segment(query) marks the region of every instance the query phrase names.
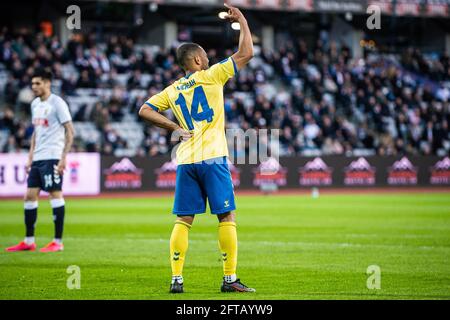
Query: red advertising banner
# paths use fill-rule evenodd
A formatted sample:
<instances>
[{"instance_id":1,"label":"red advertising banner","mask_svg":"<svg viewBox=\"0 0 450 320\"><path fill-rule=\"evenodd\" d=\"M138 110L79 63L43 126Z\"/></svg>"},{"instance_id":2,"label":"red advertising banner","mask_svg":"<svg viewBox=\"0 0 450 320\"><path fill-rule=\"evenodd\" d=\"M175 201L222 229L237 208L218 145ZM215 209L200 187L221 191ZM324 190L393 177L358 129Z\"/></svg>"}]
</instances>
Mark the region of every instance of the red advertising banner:
<instances>
[{"instance_id":1,"label":"red advertising banner","mask_svg":"<svg viewBox=\"0 0 450 320\"><path fill-rule=\"evenodd\" d=\"M270 158L263 162L253 170L254 176L253 181L253 185L259 187L266 185L276 185L277 187L284 186L288 183L286 177L288 171L286 168L282 167L279 161L274 158Z\"/></svg>"},{"instance_id":2,"label":"red advertising banner","mask_svg":"<svg viewBox=\"0 0 450 320\"><path fill-rule=\"evenodd\" d=\"M369 6L372 5L378 6L380 8L381 12L381 13L389 15L393 14L393 1L389 0L369 0L368 3Z\"/></svg>"},{"instance_id":3,"label":"red advertising banner","mask_svg":"<svg viewBox=\"0 0 450 320\"><path fill-rule=\"evenodd\" d=\"M357 160L353 161L347 166L344 169L345 175L344 180L344 184L349 186L362 185L370 186L375 184L376 180L376 168L370 165L370 163L364 158L362 157Z\"/></svg>"},{"instance_id":4,"label":"red advertising banner","mask_svg":"<svg viewBox=\"0 0 450 320\"><path fill-rule=\"evenodd\" d=\"M112 166L104 170L105 180L104 184L107 189L123 189L121 188L137 189L141 188L142 184L142 176L143 170L136 167L131 160L127 158L124 158L119 161L115 162Z\"/></svg>"},{"instance_id":5,"label":"red advertising banner","mask_svg":"<svg viewBox=\"0 0 450 320\"><path fill-rule=\"evenodd\" d=\"M341 188L356 187L360 188L377 187L393 188L398 187L450 187L450 157L423 156L383 157L374 156L369 157L324 156L315 158L305 157L283 157L279 159L270 158L258 164L229 164L233 184L236 189L267 189L308 188L316 187L325 188ZM161 156L149 158L140 157L126 158L118 158L107 156L102 157L101 182L102 191L131 191L174 190L176 183L176 175L177 163L168 157Z\"/></svg>"},{"instance_id":6,"label":"red advertising banner","mask_svg":"<svg viewBox=\"0 0 450 320\"><path fill-rule=\"evenodd\" d=\"M240 8L263 9L290 11L294 11L298 10L303 11L307 11L309 12L314 10L314 0L229 0L228 2L229 4ZM215 0L154 0L153 2L164 5L164 4L177 5L197 6L206 5L219 7L223 7L223 1ZM354 2L362 1L364 0L351 0Z\"/></svg>"},{"instance_id":7,"label":"red advertising banner","mask_svg":"<svg viewBox=\"0 0 450 320\"><path fill-rule=\"evenodd\" d=\"M308 11L308 12L313 11L314 7L313 0L287 0L288 4L288 8L289 8L293 10L297 10Z\"/></svg>"},{"instance_id":8,"label":"red advertising banner","mask_svg":"<svg viewBox=\"0 0 450 320\"><path fill-rule=\"evenodd\" d=\"M236 6L240 8L282 11L327 12L352 12L366 14L368 6L373 5L378 6L383 14L390 15L394 14L401 16L423 16L434 17L438 16L445 17L449 17L450 5L450 0L399 0L395 1L391 0L229 0L229 4ZM155 0L152 1L162 5L166 4L170 5L189 6L207 6L222 7L224 2L217 0Z\"/></svg>"},{"instance_id":9,"label":"red advertising banner","mask_svg":"<svg viewBox=\"0 0 450 320\"><path fill-rule=\"evenodd\" d=\"M427 0L424 10L424 15L429 16L439 16L448 17L449 15L449 11L450 1L448 0Z\"/></svg>"},{"instance_id":10,"label":"red advertising banner","mask_svg":"<svg viewBox=\"0 0 450 320\"><path fill-rule=\"evenodd\" d=\"M403 158L399 160L394 162L392 166L388 168L388 179L387 181L389 185L416 185L418 180L417 177L418 173L418 169L411 162L407 157L403 157Z\"/></svg>"},{"instance_id":11,"label":"red advertising banner","mask_svg":"<svg viewBox=\"0 0 450 320\"><path fill-rule=\"evenodd\" d=\"M332 185L333 181L332 175L333 169L326 164L322 159L318 157L311 161L307 162L304 166L299 169L299 184L302 186L327 186Z\"/></svg>"},{"instance_id":12,"label":"red advertising banner","mask_svg":"<svg viewBox=\"0 0 450 320\"><path fill-rule=\"evenodd\" d=\"M421 1L419 0L397 0L396 7L396 14L400 16L407 15L418 16L420 15L421 7Z\"/></svg>"},{"instance_id":13,"label":"red advertising banner","mask_svg":"<svg viewBox=\"0 0 450 320\"><path fill-rule=\"evenodd\" d=\"M436 162L430 169L431 174L430 177L430 184L435 185L450 185L450 158L448 157Z\"/></svg>"},{"instance_id":14,"label":"red advertising banner","mask_svg":"<svg viewBox=\"0 0 450 320\"><path fill-rule=\"evenodd\" d=\"M176 180L176 176L177 166L178 166L175 160L171 160L166 162L159 168L155 170L156 178L156 187L161 188L175 188Z\"/></svg>"}]
</instances>

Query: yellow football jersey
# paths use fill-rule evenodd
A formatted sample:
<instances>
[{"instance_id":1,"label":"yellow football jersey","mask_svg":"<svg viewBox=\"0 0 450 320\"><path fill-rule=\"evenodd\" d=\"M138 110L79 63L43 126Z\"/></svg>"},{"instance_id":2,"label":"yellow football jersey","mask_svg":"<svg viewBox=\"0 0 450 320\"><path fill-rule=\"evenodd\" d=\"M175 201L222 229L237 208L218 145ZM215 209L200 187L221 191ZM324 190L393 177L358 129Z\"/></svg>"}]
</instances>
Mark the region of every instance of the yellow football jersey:
<instances>
[{"instance_id":1,"label":"yellow football jersey","mask_svg":"<svg viewBox=\"0 0 450 320\"><path fill-rule=\"evenodd\" d=\"M171 108L181 127L191 132L194 136L187 141L180 143L176 152L178 164L188 164L223 156L228 156L228 148L225 133L225 119L224 110L223 87L228 80L237 74L237 68L233 59L229 57L207 69L190 74L176 81L161 92L151 97L145 104L156 111L161 112Z\"/></svg>"}]
</instances>

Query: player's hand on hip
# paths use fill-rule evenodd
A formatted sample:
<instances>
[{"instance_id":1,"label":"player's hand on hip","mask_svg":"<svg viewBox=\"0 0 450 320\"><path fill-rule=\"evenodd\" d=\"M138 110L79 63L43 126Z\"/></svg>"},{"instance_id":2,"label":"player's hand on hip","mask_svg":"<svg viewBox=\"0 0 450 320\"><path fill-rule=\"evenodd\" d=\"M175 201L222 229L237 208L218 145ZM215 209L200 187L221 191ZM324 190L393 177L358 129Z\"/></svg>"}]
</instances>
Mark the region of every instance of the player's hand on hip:
<instances>
[{"instance_id":1,"label":"player's hand on hip","mask_svg":"<svg viewBox=\"0 0 450 320\"><path fill-rule=\"evenodd\" d=\"M228 15L224 17L232 22L239 22L243 20L244 19L245 21L245 18L241 11L237 8L232 6L225 3L224 2L224 6L228 8Z\"/></svg>"},{"instance_id":2,"label":"player's hand on hip","mask_svg":"<svg viewBox=\"0 0 450 320\"><path fill-rule=\"evenodd\" d=\"M186 141L192 137L193 135L192 133L182 128L177 128L179 129L174 130L172 134L171 141L175 142L182 141Z\"/></svg>"},{"instance_id":3,"label":"player's hand on hip","mask_svg":"<svg viewBox=\"0 0 450 320\"><path fill-rule=\"evenodd\" d=\"M66 167L66 159L64 158L62 158L58 163L56 167L56 171L61 175L65 174L64 173L64 171Z\"/></svg>"}]
</instances>

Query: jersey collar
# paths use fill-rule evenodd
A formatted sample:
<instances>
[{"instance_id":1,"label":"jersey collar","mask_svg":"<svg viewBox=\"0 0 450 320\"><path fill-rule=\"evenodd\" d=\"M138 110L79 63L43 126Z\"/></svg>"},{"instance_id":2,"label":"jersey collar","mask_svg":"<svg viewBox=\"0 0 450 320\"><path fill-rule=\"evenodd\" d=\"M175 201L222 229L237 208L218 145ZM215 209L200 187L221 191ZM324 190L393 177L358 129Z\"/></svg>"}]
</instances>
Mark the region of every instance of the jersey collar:
<instances>
[{"instance_id":1,"label":"jersey collar","mask_svg":"<svg viewBox=\"0 0 450 320\"><path fill-rule=\"evenodd\" d=\"M51 93L46 100L42 100L39 96L39 100L42 104L44 102L48 102L54 94L52 93Z\"/></svg>"}]
</instances>

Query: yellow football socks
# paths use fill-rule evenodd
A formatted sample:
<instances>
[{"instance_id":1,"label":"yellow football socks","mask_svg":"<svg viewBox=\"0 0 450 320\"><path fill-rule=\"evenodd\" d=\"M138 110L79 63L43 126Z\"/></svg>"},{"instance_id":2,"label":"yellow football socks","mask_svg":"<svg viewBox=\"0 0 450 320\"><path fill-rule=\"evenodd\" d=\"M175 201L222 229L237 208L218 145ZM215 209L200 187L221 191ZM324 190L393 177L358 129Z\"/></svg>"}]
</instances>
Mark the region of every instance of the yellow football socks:
<instances>
[{"instance_id":1,"label":"yellow football socks","mask_svg":"<svg viewBox=\"0 0 450 320\"><path fill-rule=\"evenodd\" d=\"M221 251L223 261L224 275L227 276L234 275L236 274L237 260L237 239L236 222L220 222L219 225L219 247Z\"/></svg>"},{"instance_id":2,"label":"yellow football socks","mask_svg":"<svg viewBox=\"0 0 450 320\"><path fill-rule=\"evenodd\" d=\"M185 257L188 247L188 235L191 225L182 221L176 220L171 236L170 241L170 255L172 272L172 276L182 276L183 267L184 265Z\"/></svg>"}]
</instances>

